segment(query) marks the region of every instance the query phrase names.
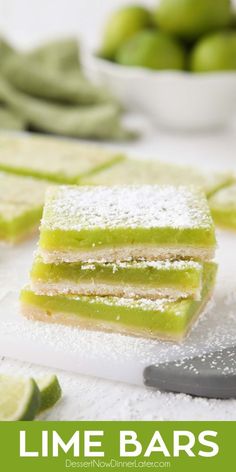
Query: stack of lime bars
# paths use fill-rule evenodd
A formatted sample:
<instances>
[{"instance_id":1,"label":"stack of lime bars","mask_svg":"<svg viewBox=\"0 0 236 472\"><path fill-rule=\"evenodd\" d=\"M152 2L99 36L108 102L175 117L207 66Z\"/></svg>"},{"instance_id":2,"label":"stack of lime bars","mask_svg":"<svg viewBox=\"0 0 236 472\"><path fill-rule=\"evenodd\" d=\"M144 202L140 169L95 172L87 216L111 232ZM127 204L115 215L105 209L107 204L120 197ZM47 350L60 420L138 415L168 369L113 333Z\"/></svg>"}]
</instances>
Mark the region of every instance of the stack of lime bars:
<instances>
[{"instance_id":1,"label":"stack of lime bars","mask_svg":"<svg viewBox=\"0 0 236 472\"><path fill-rule=\"evenodd\" d=\"M216 244L214 226L205 195L194 187L159 185L121 186L55 186L48 190L41 224L39 246L32 268L30 285L21 291L21 308L23 315L31 319L65 324L88 329L115 332L138 336L179 341L184 338L211 296L214 286L217 267L213 260Z\"/></svg>"}]
</instances>

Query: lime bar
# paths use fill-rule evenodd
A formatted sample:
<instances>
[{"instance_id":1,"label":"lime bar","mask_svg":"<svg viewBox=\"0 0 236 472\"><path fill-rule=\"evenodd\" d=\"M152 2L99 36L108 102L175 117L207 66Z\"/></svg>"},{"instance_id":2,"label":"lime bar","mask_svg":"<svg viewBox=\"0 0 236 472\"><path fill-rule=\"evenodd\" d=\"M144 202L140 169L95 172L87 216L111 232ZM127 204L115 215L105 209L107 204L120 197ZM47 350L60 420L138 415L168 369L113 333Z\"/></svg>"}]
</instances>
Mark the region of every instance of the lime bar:
<instances>
[{"instance_id":1,"label":"lime bar","mask_svg":"<svg viewBox=\"0 0 236 472\"><path fill-rule=\"evenodd\" d=\"M72 294L83 295L116 296L132 298L139 297L154 299L166 297L175 298L180 298L191 297L195 299L199 299L201 294L202 276L202 265L197 262L191 261L152 261L105 263L72 263L50 264L44 263L41 257L37 256L34 262L31 272L31 282L34 292L42 294Z\"/></svg>"},{"instance_id":2,"label":"lime bar","mask_svg":"<svg viewBox=\"0 0 236 472\"><path fill-rule=\"evenodd\" d=\"M209 201L210 207L212 214L214 220L216 224L224 228L236 230L236 184L234 184L221 190L212 196Z\"/></svg>"},{"instance_id":3,"label":"lime bar","mask_svg":"<svg viewBox=\"0 0 236 472\"><path fill-rule=\"evenodd\" d=\"M28 177L15 176L10 174L0 172L0 240L12 243L18 242L31 234L38 228L42 214L45 195L46 190L49 184L43 181Z\"/></svg>"},{"instance_id":4,"label":"lime bar","mask_svg":"<svg viewBox=\"0 0 236 472\"><path fill-rule=\"evenodd\" d=\"M22 314L30 319L76 326L88 329L106 331L145 337L166 339L174 341L179 341L183 339L210 297L213 290L216 271L216 266L213 262L204 264L203 279L203 286L200 301L188 299L172 301L165 299L151 300L142 298L138 299L133 299L114 297L100 297L68 295L41 295L37 294L27 287L21 291L21 306Z\"/></svg>"},{"instance_id":5,"label":"lime bar","mask_svg":"<svg viewBox=\"0 0 236 472\"><path fill-rule=\"evenodd\" d=\"M206 198L202 192L190 187L155 186L145 185L141 186L88 187L64 186L52 188L48 191L41 226L39 246L41 255L45 262L113 262L145 259L151 261L162 259L195 258L201 260L208 260L213 257L216 243L214 226Z\"/></svg>"},{"instance_id":6,"label":"lime bar","mask_svg":"<svg viewBox=\"0 0 236 472\"><path fill-rule=\"evenodd\" d=\"M83 179L82 183L86 185L119 185L142 184L177 185L194 185L199 187L209 196L219 189L232 182L232 178L230 173L226 173L199 171L191 167L187 166L172 164L155 160L145 160L126 159L96 173Z\"/></svg>"},{"instance_id":7,"label":"lime bar","mask_svg":"<svg viewBox=\"0 0 236 472\"><path fill-rule=\"evenodd\" d=\"M93 145L80 144L75 141L67 139L57 139L49 137L39 137L34 135L22 137L13 137L9 135L0 135L0 170L22 175L26 175L61 183L76 184L83 177L108 166L119 160L123 159L122 155L115 154L109 151Z\"/></svg>"}]
</instances>

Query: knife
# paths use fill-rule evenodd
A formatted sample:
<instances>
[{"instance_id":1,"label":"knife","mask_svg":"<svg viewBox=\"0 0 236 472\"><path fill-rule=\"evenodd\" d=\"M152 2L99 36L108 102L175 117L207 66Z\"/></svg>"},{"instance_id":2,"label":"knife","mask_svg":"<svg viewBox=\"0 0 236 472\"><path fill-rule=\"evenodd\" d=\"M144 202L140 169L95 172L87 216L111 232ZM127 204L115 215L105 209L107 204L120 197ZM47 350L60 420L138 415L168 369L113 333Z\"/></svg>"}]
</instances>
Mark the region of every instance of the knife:
<instances>
[{"instance_id":1,"label":"knife","mask_svg":"<svg viewBox=\"0 0 236 472\"><path fill-rule=\"evenodd\" d=\"M146 386L153 387L160 390L168 392L183 393L202 397L223 399L236 398L236 346L229 348L209 353L190 359L184 359L166 363L162 363L158 365L151 365L145 368L144 373L144 382Z\"/></svg>"}]
</instances>

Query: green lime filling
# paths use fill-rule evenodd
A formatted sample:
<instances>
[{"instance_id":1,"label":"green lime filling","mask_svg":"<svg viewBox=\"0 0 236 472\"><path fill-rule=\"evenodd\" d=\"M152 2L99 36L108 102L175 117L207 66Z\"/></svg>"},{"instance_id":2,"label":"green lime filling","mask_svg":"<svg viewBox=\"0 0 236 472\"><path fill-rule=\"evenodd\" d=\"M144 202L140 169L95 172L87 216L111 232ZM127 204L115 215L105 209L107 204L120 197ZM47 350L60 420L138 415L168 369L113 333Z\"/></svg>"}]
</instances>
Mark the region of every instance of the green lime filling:
<instances>
[{"instance_id":1,"label":"green lime filling","mask_svg":"<svg viewBox=\"0 0 236 472\"><path fill-rule=\"evenodd\" d=\"M215 223L223 228L236 229L236 185L235 183L227 187L226 187L215 194L210 198L209 202L211 213Z\"/></svg>"},{"instance_id":2,"label":"green lime filling","mask_svg":"<svg viewBox=\"0 0 236 472\"><path fill-rule=\"evenodd\" d=\"M169 287L183 291L192 291L197 290L201 287L202 273L202 266L199 264L195 264L186 261L177 265L174 261L173 263L153 265L146 263L115 264L96 263L92 264L74 263L46 264L39 255L35 260L31 272L31 280L36 282L40 281L48 283L56 283L66 281L70 281L78 284L89 284L93 283L100 284L125 285L150 288Z\"/></svg>"},{"instance_id":3,"label":"green lime filling","mask_svg":"<svg viewBox=\"0 0 236 472\"><path fill-rule=\"evenodd\" d=\"M89 322L107 322L137 329L150 334L161 333L169 334L184 335L193 319L204 305L214 286L217 265L213 263L204 263L203 280L203 286L201 296L201 300L197 301L188 299L176 301L158 300L159 301L122 299L115 297L94 297L84 296L80 297L72 296L52 296L38 295L28 288L23 289L21 293L21 303L42 309L49 317L58 312L65 314L65 322L67 315L72 314L85 319Z\"/></svg>"},{"instance_id":4,"label":"green lime filling","mask_svg":"<svg viewBox=\"0 0 236 472\"><path fill-rule=\"evenodd\" d=\"M0 240L12 242L22 238L33 230L35 226L39 225L43 210L43 206L28 211L23 214L16 217L10 220L5 220L0 214Z\"/></svg>"},{"instance_id":5,"label":"green lime filling","mask_svg":"<svg viewBox=\"0 0 236 472\"><path fill-rule=\"evenodd\" d=\"M83 230L79 231L71 230L66 231L57 229L53 230L48 230L41 227L40 244L40 248L44 250L64 250L68 251L85 250L95 251L102 248L131 246L142 244L149 246L159 246L166 247L170 246L205 247L210 248L215 246L216 241L214 228L212 224L212 227L206 228L180 228L182 229L168 227L158 228L127 228Z\"/></svg>"},{"instance_id":6,"label":"green lime filling","mask_svg":"<svg viewBox=\"0 0 236 472\"><path fill-rule=\"evenodd\" d=\"M211 211L215 224L224 228L229 228L236 229L236 208L235 211L234 211L223 209L214 209L214 207Z\"/></svg>"},{"instance_id":7,"label":"green lime filling","mask_svg":"<svg viewBox=\"0 0 236 472\"><path fill-rule=\"evenodd\" d=\"M199 171L194 168L186 166L167 163L161 161L145 160L146 161L131 159L127 158L124 162L119 162L115 165L93 174L82 179L82 185L103 185L107 186L116 185L141 184L180 185L192 185L202 188L208 197L220 189L231 183L233 179L231 175L226 173L207 173Z\"/></svg>"}]
</instances>

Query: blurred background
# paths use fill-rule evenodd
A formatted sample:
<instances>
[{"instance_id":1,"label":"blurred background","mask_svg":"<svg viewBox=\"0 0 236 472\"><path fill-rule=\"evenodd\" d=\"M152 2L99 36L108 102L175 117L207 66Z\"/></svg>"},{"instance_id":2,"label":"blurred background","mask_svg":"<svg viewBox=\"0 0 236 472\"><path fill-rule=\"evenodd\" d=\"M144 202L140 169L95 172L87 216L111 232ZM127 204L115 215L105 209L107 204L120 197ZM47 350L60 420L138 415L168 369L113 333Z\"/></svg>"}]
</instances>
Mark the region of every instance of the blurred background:
<instances>
[{"instance_id":1,"label":"blurred background","mask_svg":"<svg viewBox=\"0 0 236 472\"><path fill-rule=\"evenodd\" d=\"M15 45L26 48L37 45L41 41L52 39L56 36L63 35L63 36L74 35L85 42L84 43L91 47L97 46L98 40L101 36L102 29L108 15L116 9L129 4L141 4L153 7L154 3L152 0L117 0L32 0L0 0L0 29L3 35L13 41Z\"/></svg>"},{"instance_id":2,"label":"blurred background","mask_svg":"<svg viewBox=\"0 0 236 472\"><path fill-rule=\"evenodd\" d=\"M0 112L0 127L7 128L14 122L14 128L64 135L84 139L101 140L111 143L119 143L120 147L174 161L195 163L197 159L202 166L228 167L234 165L236 144L236 26L232 24L216 29L220 34L227 29L234 33L232 53L225 55L223 50L227 45L222 48L221 57L227 56L228 64L208 72L209 63L204 71L189 71L189 52L194 45L184 37L183 47L188 57L184 66L164 66L144 67L140 64L119 63L116 59L108 59L94 54L100 51L104 36L104 30L109 23L112 13L129 5L139 5L149 8L151 12L158 10L158 0L53 0L0 0L0 27L1 37L20 53L36 48L35 57L19 57L2 68L2 76L0 82L0 103L4 107ZM44 65L48 67L48 76L50 84L54 89L49 62L42 66L34 60L41 57L37 50L45 42L69 37L77 39L80 43L83 80L85 77L100 87L98 91L86 90L87 96L84 103L77 97L75 101L67 100L68 93L77 83L69 75L67 70L60 68L60 77L54 76L53 80L61 84L66 96L50 96L44 76ZM228 0L209 1L216 6L220 2L227 4ZM16 114L21 120L16 122L9 114ZM180 43L183 39L177 36L173 40ZM189 0L197 7L199 0ZM164 63L169 53L163 53ZM2 57L8 47L3 46ZM26 58L28 62L25 68L23 62ZM154 27L159 30L158 20ZM170 63L173 57L169 51ZM208 12L208 20L213 15ZM41 69L41 77L37 73ZM234 0L230 3L236 6Z\"/></svg>"}]
</instances>

